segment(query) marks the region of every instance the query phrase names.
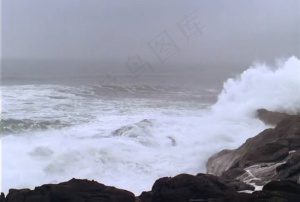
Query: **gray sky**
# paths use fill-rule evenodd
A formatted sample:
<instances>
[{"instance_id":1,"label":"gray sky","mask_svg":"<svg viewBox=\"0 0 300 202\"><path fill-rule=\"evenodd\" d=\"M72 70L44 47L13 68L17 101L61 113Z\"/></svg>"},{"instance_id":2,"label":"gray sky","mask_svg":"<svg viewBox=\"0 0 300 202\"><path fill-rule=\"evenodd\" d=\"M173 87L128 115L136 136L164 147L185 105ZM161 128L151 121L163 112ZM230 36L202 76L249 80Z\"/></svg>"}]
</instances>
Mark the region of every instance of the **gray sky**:
<instances>
[{"instance_id":1,"label":"gray sky","mask_svg":"<svg viewBox=\"0 0 300 202\"><path fill-rule=\"evenodd\" d=\"M254 61L272 61L276 58L287 57L293 55L300 56L300 0L253 0L249 1L231 0L133 0L2 0L2 27L3 59L47 61L72 61L81 62L86 65L105 64L113 62L118 66L125 65L133 61L132 57L144 63L149 63L154 66L165 65L177 65L179 69L198 66L207 67L240 66L245 69Z\"/></svg>"}]
</instances>

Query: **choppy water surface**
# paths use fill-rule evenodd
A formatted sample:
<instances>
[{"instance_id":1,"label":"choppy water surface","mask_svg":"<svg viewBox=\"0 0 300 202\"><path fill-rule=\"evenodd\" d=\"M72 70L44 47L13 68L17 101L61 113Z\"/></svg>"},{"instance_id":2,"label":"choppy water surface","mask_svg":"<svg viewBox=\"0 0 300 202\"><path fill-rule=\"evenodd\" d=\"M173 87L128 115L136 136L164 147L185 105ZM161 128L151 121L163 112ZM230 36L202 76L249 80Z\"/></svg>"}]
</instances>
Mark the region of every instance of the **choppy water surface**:
<instances>
[{"instance_id":1,"label":"choppy water surface","mask_svg":"<svg viewBox=\"0 0 300 202\"><path fill-rule=\"evenodd\" d=\"M3 191L7 192L9 188L29 188L46 183L57 183L74 177L93 179L103 183L132 191L137 194L144 190L149 190L156 179L165 176L172 176L183 172L188 173L205 172L205 164L208 157L224 148L236 148L248 138L255 135L267 126L255 118L255 110L259 108L266 108L270 110L278 110L293 113L300 110L300 63L297 58L293 57L275 70L262 65L246 70L237 78L227 80L221 93L214 89L196 88L192 89L166 86L136 85L51 85L39 84L2 86L2 115L1 126L2 130L3 176L2 183Z\"/></svg>"}]
</instances>

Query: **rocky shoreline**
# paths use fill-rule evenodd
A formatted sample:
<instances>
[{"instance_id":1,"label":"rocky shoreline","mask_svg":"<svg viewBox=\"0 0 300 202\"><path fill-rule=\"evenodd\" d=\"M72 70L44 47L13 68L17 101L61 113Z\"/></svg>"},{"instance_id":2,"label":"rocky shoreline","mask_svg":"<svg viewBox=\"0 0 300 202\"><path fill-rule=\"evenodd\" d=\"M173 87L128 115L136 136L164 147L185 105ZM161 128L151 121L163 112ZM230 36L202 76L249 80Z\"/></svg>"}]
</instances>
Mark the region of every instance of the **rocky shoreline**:
<instances>
[{"instance_id":1,"label":"rocky shoreline","mask_svg":"<svg viewBox=\"0 0 300 202\"><path fill-rule=\"evenodd\" d=\"M184 174L180 174L174 177L164 177L157 180L154 184L151 191L143 192L140 196L136 196L132 193L128 191L104 185L94 181L75 179L57 184L47 184L37 187L33 190L27 189L16 190L11 188L5 198L3 192L0 197L0 202L180 202L203 201L239 201L244 202L251 201L300 201L300 115L289 115L284 113L272 112L263 109L257 111L258 118L267 123L276 127L267 129L260 133L256 136L248 139L245 143L238 148L233 150L224 150L214 155L208 159L207 166L207 174L200 173L196 175ZM260 186L263 190L254 190Z\"/></svg>"}]
</instances>

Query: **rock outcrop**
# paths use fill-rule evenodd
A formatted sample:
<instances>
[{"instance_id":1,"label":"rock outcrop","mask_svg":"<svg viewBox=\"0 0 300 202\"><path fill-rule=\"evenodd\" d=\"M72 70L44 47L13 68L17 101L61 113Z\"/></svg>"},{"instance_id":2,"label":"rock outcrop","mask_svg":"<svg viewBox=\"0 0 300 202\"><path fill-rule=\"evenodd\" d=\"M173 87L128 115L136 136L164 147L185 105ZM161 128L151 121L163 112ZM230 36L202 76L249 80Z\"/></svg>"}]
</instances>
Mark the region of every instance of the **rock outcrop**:
<instances>
[{"instance_id":1,"label":"rock outcrop","mask_svg":"<svg viewBox=\"0 0 300 202\"><path fill-rule=\"evenodd\" d=\"M288 181L274 181L265 185L262 191L256 191L252 193L244 193L239 191L244 190L253 190L254 187L244 184L246 183L235 181L231 181L215 176L207 174L197 174L196 176L185 174L181 174L172 178L170 177L165 177L157 180L154 184L150 192L143 192L138 198L138 202L184 202L199 201L224 202L222 201L231 202L249 202L262 201L266 202L283 201L287 201L296 202L300 201L300 185L294 182Z\"/></svg>"},{"instance_id":2,"label":"rock outcrop","mask_svg":"<svg viewBox=\"0 0 300 202\"><path fill-rule=\"evenodd\" d=\"M135 198L134 194L128 191L115 188L116 187L109 187L94 181L74 179L71 179L70 181L57 184L46 184L35 188L34 190L24 189L19 190L11 189L6 197L5 202L97 202L135 202Z\"/></svg>"},{"instance_id":3,"label":"rock outcrop","mask_svg":"<svg viewBox=\"0 0 300 202\"><path fill-rule=\"evenodd\" d=\"M278 123L284 119L285 119L291 116L290 114L279 112L275 112L269 111L265 109L258 109L257 112L257 116L259 119L267 124L273 125L277 125Z\"/></svg>"},{"instance_id":4,"label":"rock outcrop","mask_svg":"<svg viewBox=\"0 0 300 202\"><path fill-rule=\"evenodd\" d=\"M300 201L300 185L296 183L289 181L284 180L282 181L274 181L270 182L264 186L262 191L259 191L252 193L249 201L270 202L280 201L285 202L296 202Z\"/></svg>"},{"instance_id":5,"label":"rock outcrop","mask_svg":"<svg viewBox=\"0 0 300 202\"><path fill-rule=\"evenodd\" d=\"M144 202L149 202L153 201L158 202L185 202L201 200L225 199L227 200L237 198L240 194L236 191L247 190L247 189L252 190L255 188L242 182L229 181L212 175L204 174L198 174L195 176L187 174L181 174L172 178L170 177L165 177L160 179L155 182L152 188L151 192L144 192L139 198Z\"/></svg>"},{"instance_id":6,"label":"rock outcrop","mask_svg":"<svg viewBox=\"0 0 300 202\"><path fill-rule=\"evenodd\" d=\"M214 155L208 159L207 166L207 173L223 177L230 180L239 180L258 185L263 185L272 180L279 180L288 179L297 182L300 176L300 115L290 115L279 122L275 128L267 129L256 136L247 140L242 146L234 150L224 150Z\"/></svg>"},{"instance_id":7,"label":"rock outcrop","mask_svg":"<svg viewBox=\"0 0 300 202\"><path fill-rule=\"evenodd\" d=\"M197 174L196 176L187 174L181 174L174 177L164 177L157 180L154 184L151 191L142 193L139 197L136 197L130 192L101 184L94 181L74 179L67 182L56 184L47 184L37 187L33 190L25 189L18 190L14 189L10 190L6 198L1 193L0 202L189 202L193 201L230 202L249 202L262 201L266 202L283 201L287 201L296 202L300 201L300 185L294 182L288 181L273 181L264 186L263 191L256 191L251 194L247 193L241 193L240 190L253 190L253 187L242 182L235 181L231 181L215 176L207 174Z\"/></svg>"}]
</instances>

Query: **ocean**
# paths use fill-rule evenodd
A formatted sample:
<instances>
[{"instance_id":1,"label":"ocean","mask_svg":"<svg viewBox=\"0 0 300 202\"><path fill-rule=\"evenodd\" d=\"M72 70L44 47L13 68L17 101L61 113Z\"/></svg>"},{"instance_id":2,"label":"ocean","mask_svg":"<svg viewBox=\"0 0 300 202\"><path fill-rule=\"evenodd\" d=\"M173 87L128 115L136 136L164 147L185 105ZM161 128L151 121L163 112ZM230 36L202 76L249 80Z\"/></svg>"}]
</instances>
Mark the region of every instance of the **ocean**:
<instances>
[{"instance_id":1,"label":"ocean","mask_svg":"<svg viewBox=\"0 0 300 202\"><path fill-rule=\"evenodd\" d=\"M143 84L127 85L106 84L78 82L52 83L35 82L29 83L12 80L2 85L2 117L1 122L2 138L2 191L7 193L10 188L31 188L47 183L57 183L74 178L92 179L104 184L128 190L138 195L143 191L151 190L152 185L159 177L174 176L180 173L189 173L194 174L206 171L206 161L213 154L223 149L234 149L241 145L247 138L252 137L270 126L266 125L256 118L256 109L265 108L269 110L295 113L300 111L300 61L295 57L291 57L274 67L269 67L264 64L257 64L243 72L239 75L224 81L223 89L199 86L192 88L177 86Z\"/></svg>"}]
</instances>

